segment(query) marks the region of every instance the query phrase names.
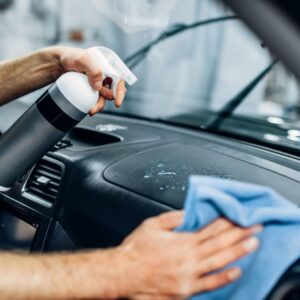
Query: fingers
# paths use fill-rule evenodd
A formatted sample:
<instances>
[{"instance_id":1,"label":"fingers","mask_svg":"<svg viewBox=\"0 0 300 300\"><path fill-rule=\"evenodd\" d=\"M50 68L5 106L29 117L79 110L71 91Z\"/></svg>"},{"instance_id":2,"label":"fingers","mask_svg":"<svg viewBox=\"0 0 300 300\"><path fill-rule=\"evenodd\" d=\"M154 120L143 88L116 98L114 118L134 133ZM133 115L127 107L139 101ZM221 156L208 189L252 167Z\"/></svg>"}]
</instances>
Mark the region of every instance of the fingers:
<instances>
[{"instance_id":1,"label":"fingers","mask_svg":"<svg viewBox=\"0 0 300 300\"><path fill-rule=\"evenodd\" d=\"M262 230L262 226L258 225L250 228L243 228L237 227L235 226L228 230L211 239L206 240L204 243L201 243L201 255L208 256L223 250L235 244L241 240L244 239L249 236L257 233L261 231Z\"/></svg>"},{"instance_id":2,"label":"fingers","mask_svg":"<svg viewBox=\"0 0 300 300\"><path fill-rule=\"evenodd\" d=\"M113 100L115 99L115 105L116 107L120 107L122 104L125 97L127 91L124 80L120 80L117 87L116 92L116 96L115 98L111 89L104 86L100 89L100 94L104 96L105 98L109 100Z\"/></svg>"},{"instance_id":3,"label":"fingers","mask_svg":"<svg viewBox=\"0 0 300 300\"><path fill-rule=\"evenodd\" d=\"M92 115L104 108L103 104L105 104L103 97L108 100L115 100L115 106L120 107L125 97L126 92L125 81L123 80L120 81L116 89L116 93L115 98L112 91L110 88L112 79L108 77L105 80L103 77L102 70L102 66L100 62L94 59L94 57L90 54L88 50L64 47L60 47L60 52L59 59L62 70L62 72L74 71L86 74L88 78L90 84L94 90L99 91L100 94L99 101L95 107L91 109L90 114Z\"/></svg>"},{"instance_id":4,"label":"fingers","mask_svg":"<svg viewBox=\"0 0 300 300\"><path fill-rule=\"evenodd\" d=\"M238 268L232 268L220 273L206 276L199 279L199 280L195 285L193 289L193 294L199 293L200 292L211 291L221 287L230 283L240 278L242 271Z\"/></svg>"},{"instance_id":5,"label":"fingers","mask_svg":"<svg viewBox=\"0 0 300 300\"><path fill-rule=\"evenodd\" d=\"M98 103L89 111L90 116L92 116L98 112L104 109L106 102L106 100L114 100L114 98L112 90L104 86L102 86L100 90L100 95ZM120 107L125 97L126 92L125 81L121 80L118 85L117 92L116 100L115 101L115 105L116 107Z\"/></svg>"},{"instance_id":6,"label":"fingers","mask_svg":"<svg viewBox=\"0 0 300 300\"><path fill-rule=\"evenodd\" d=\"M82 72L86 74L92 87L100 93L99 101L96 106L92 108L89 114L93 115L103 109L105 105L105 99L110 100L115 100L115 106L119 108L122 104L125 97L126 91L125 82L124 80L120 80L117 87L115 98L111 89L103 85L103 78L102 74L101 67L87 51L82 51L79 58L75 62L75 67L76 71Z\"/></svg>"},{"instance_id":7,"label":"fingers","mask_svg":"<svg viewBox=\"0 0 300 300\"><path fill-rule=\"evenodd\" d=\"M150 221L151 222L156 226L157 226L162 229L169 230L171 230L177 227L182 224L183 219L183 215L184 215L183 211L171 211L173 212L168 212L160 215L157 217L151 218Z\"/></svg>"},{"instance_id":8,"label":"fingers","mask_svg":"<svg viewBox=\"0 0 300 300\"><path fill-rule=\"evenodd\" d=\"M259 244L259 240L255 237L251 237L229 248L205 259L205 260L201 265L199 271L200 274L204 274L218 270L233 262L246 255L254 251L258 248Z\"/></svg>"},{"instance_id":9,"label":"fingers","mask_svg":"<svg viewBox=\"0 0 300 300\"><path fill-rule=\"evenodd\" d=\"M106 102L106 100L104 96L100 95L98 102L89 112L89 115L92 116L96 114L98 112L104 109Z\"/></svg>"},{"instance_id":10,"label":"fingers","mask_svg":"<svg viewBox=\"0 0 300 300\"><path fill-rule=\"evenodd\" d=\"M237 225L235 225L231 222L228 220L224 218L220 218L209 225L202 229L196 233L198 237L197 237L199 242L201 242L212 237L217 236L221 233L225 231L235 227Z\"/></svg>"},{"instance_id":11,"label":"fingers","mask_svg":"<svg viewBox=\"0 0 300 300\"><path fill-rule=\"evenodd\" d=\"M124 80L120 80L117 87L116 92L115 106L117 107L121 107L122 104L126 94L127 89L126 91L125 81Z\"/></svg>"},{"instance_id":12,"label":"fingers","mask_svg":"<svg viewBox=\"0 0 300 300\"><path fill-rule=\"evenodd\" d=\"M105 97L105 98L109 100L113 100L114 98L112 90L106 87L102 87L99 92L100 92L101 95Z\"/></svg>"},{"instance_id":13,"label":"fingers","mask_svg":"<svg viewBox=\"0 0 300 300\"><path fill-rule=\"evenodd\" d=\"M101 68L87 52L84 52L81 57L81 59L77 62L77 66L81 72L84 72L88 76L90 84L95 90L99 91L101 95L105 98L109 100L115 100L115 106L120 107L125 97L126 91L125 80L120 80L116 89L116 93L115 98L111 89L103 85L103 81L102 83L103 78Z\"/></svg>"},{"instance_id":14,"label":"fingers","mask_svg":"<svg viewBox=\"0 0 300 300\"><path fill-rule=\"evenodd\" d=\"M98 102L89 112L90 116L92 116L98 112L104 109L106 102L106 100L114 100L114 98L112 90L108 88L103 86L100 90L100 94ZM126 94L125 81L117 90L117 96L115 101L115 105L116 107L120 107L122 104ZM125 91L124 89L125 87Z\"/></svg>"}]
</instances>

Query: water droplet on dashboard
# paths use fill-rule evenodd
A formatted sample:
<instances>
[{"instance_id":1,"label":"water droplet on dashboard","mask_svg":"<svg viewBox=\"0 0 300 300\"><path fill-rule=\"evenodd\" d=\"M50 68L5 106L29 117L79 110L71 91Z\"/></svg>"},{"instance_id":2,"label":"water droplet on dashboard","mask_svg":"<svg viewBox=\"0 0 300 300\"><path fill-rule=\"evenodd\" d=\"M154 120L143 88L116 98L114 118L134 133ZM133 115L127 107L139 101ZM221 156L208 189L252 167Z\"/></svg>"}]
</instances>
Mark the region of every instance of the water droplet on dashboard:
<instances>
[{"instance_id":1,"label":"water droplet on dashboard","mask_svg":"<svg viewBox=\"0 0 300 300\"><path fill-rule=\"evenodd\" d=\"M176 175L176 173L174 172L170 172L162 171L157 174L159 175Z\"/></svg>"}]
</instances>

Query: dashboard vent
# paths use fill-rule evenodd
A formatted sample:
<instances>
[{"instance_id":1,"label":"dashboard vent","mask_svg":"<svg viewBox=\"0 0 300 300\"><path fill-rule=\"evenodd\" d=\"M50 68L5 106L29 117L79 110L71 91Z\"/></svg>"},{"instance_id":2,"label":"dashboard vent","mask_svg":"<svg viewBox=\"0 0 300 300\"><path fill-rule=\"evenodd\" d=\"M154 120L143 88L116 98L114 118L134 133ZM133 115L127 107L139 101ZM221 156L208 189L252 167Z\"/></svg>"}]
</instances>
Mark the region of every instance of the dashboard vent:
<instances>
[{"instance_id":1,"label":"dashboard vent","mask_svg":"<svg viewBox=\"0 0 300 300\"><path fill-rule=\"evenodd\" d=\"M42 200L52 203L56 200L59 190L62 178L62 175L64 167L62 163L48 157L43 157L37 164L34 168L25 184L24 192L24 196L33 200Z\"/></svg>"}]
</instances>

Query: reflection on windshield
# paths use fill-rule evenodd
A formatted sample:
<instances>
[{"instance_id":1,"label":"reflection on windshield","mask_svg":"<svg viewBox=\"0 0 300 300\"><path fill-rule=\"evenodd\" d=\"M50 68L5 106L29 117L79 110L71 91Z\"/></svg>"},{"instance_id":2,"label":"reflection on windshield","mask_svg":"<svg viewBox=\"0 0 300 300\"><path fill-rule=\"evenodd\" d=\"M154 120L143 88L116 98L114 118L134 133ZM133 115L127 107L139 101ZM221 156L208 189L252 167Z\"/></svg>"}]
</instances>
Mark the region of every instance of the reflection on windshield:
<instances>
[{"instance_id":1,"label":"reflection on windshield","mask_svg":"<svg viewBox=\"0 0 300 300\"><path fill-rule=\"evenodd\" d=\"M180 61L176 60L171 70L165 70L163 65L169 60L170 52L161 60L160 65L156 67L157 76L161 78L156 92L142 90L143 94L137 97L136 90L129 93L130 104L123 108L125 112L164 120L198 127L213 131L229 132L238 135L260 140L264 143L281 144L287 147L299 149L300 135L290 134L292 128L297 128L299 117L299 88L298 83L288 71L274 60L258 39L253 36L240 22L224 23L221 24L210 24L213 29L202 28L195 30L194 37L190 37L189 44L193 46L195 39L204 35L210 38L217 31L222 42L216 43L218 49L213 60L208 60L209 52L204 55L208 62L200 65L199 61L204 61L201 52L195 55L183 58L180 60L195 64L189 66L188 73L191 77L184 78L180 77L188 72L176 72L172 71L180 67ZM167 46L163 45L161 37L177 30L174 24L150 43L130 57L132 67L136 67L154 47L158 47L162 56ZM177 74L173 87L169 86L169 91L162 95L158 93L168 80L162 73L173 76ZM151 62L151 53L140 69L141 73L146 71ZM204 77L192 75L198 74L200 68L204 68L206 72ZM185 89L178 93L178 86L182 87L182 81L186 84ZM233 115L239 117L238 121L226 120ZM196 80L198 85L196 90L189 89ZM220 8L215 2L215 10L220 12ZM183 47L177 49L185 51L186 43ZM172 38L180 40L180 35ZM202 86L206 80L206 89ZM200 42L196 45L201 48ZM156 77L153 82L158 82ZM178 40L178 45L182 45ZM263 71L259 73L263 66ZM219 16L219 20L223 19Z\"/></svg>"}]
</instances>

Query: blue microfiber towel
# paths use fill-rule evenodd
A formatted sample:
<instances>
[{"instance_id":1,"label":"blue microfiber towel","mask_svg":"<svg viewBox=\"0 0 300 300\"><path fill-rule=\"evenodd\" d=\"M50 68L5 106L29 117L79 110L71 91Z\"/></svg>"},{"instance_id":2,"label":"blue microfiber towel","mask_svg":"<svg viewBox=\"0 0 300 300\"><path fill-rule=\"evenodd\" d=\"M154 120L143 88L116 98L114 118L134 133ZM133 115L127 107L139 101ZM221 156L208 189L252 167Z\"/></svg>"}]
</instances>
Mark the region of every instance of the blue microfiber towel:
<instances>
[{"instance_id":1,"label":"blue microfiber towel","mask_svg":"<svg viewBox=\"0 0 300 300\"><path fill-rule=\"evenodd\" d=\"M237 300L259 300L265 298L288 267L300 257L300 209L295 205L285 199L271 189L267 187L210 177L191 176L189 180L189 187L185 203L185 216L183 224L176 230L181 231L195 231L207 225L220 216L224 216L233 222L243 227L248 227L257 224L264 224L264 229L258 236L260 240L260 248L252 254L235 262L231 266L240 266L243 271L242 277L235 282L214 291L195 296L192 300L220 300L224 299Z\"/></svg>"}]
</instances>

